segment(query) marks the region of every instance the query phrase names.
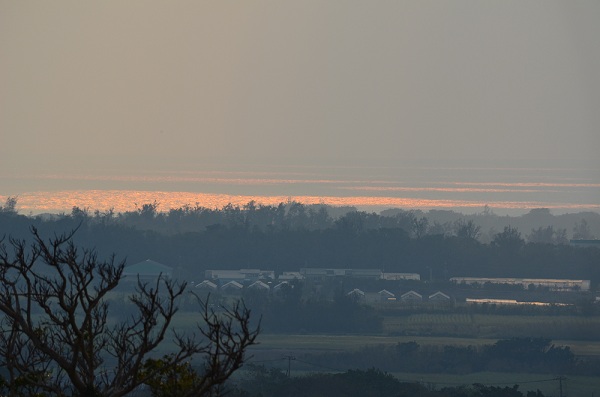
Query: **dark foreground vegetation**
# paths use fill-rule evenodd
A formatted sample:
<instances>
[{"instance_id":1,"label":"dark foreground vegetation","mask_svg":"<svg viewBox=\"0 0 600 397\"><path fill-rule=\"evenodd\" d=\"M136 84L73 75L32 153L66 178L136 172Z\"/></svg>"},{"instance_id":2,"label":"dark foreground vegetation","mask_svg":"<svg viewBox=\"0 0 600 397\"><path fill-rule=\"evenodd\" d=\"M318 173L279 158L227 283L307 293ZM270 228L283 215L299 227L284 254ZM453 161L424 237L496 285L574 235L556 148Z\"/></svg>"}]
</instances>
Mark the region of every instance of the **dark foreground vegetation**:
<instances>
[{"instance_id":1,"label":"dark foreground vegetation","mask_svg":"<svg viewBox=\"0 0 600 397\"><path fill-rule=\"evenodd\" d=\"M186 284L159 277L151 281L138 280L136 289L126 298L133 309L127 317L117 321L112 314L106 297L118 286L123 276L124 262L99 259L95 251L77 248L72 239L72 234L59 235L46 240L32 227L30 243L11 237L0 241L0 394L10 396L67 397L122 397L142 386L149 386L153 394L164 396L173 391L180 397L213 395L245 361L246 349L255 343L260 328L250 325L250 310L238 302L231 308L213 309L208 301L197 300L200 320L190 329L174 333L170 326L178 310L178 300L186 291ZM155 353L167 338L171 339L171 352L156 358ZM188 364L194 357L204 362L199 371L193 370Z\"/></svg>"}]
</instances>

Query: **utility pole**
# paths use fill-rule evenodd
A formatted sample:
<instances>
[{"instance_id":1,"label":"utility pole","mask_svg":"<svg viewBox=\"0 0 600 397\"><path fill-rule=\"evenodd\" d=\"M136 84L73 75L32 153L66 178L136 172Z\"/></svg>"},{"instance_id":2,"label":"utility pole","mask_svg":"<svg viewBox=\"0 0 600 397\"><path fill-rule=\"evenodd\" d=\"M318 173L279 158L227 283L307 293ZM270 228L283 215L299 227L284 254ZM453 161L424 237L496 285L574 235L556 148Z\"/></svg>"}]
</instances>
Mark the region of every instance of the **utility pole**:
<instances>
[{"instance_id":1,"label":"utility pole","mask_svg":"<svg viewBox=\"0 0 600 397\"><path fill-rule=\"evenodd\" d=\"M288 359L288 367L286 375L289 378L291 375L291 362L292 360L296 360L296 357L290 355L283 357Z\"/></svg>"},{"instance_id":2,"label":"utility pole","mask_svg":"<svg viewBox=\"0 0 600 397\"><path fill-rule=\"evenodd\" d=\"M560 377L556 378L559 382L559 397L563 397L563 380L566 380L566 378L562 376L558 376Z\"/></svg>"}]
</instances>

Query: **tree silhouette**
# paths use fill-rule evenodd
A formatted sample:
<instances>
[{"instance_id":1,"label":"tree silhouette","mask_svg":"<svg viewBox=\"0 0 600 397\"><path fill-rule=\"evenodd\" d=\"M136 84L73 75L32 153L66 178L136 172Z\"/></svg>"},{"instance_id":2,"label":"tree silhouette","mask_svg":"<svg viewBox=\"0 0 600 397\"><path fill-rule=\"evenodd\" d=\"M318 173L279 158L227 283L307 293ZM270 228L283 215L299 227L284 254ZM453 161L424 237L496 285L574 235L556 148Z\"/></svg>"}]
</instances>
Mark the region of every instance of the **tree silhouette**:
<instances>
[{"instance_id":1,"label":"tree silhouette","mask_svg":"<svg viewBox=\"0 0 600 397\"><path fill-rule=\"evenodd\" d=\"M93 250L77 249L72 240L74 232L61 235L45 241L36 229L32 227L32 241L29 245L25 241L11 238L0 240L0 311L3 315L0 321L0 366L6 367L7 377L4 381L5 393L11 396L34 395L57 396L123 396L160 375L165 368L174 368L197 355L205 356L206 363L199 382L192 387L198 396L205 395L214 387L220 385L243 363L246 349L253 344L258 334L258 327L250 328L250 311L240 304L220 315L210 310L207 301L200 301L203 324L197 326L203 339L173 332L174 352L163 359L162 366L148 370L146 363L151 353L164 341L177 310L176 301L184 293L186 285L171 281L161 276L152 282L142 282L138 279L136 290L128 299L135 309L127 320L116 321L110 317L107 295L116 288L121 280L125 262L116 263L113 255L108 261L101 261Z\"/></svg>"},{"instance_id":2,"label":"tree silhouette","mask_svg":"<svg viewBox=\"0 0 600 397\"><path fill-rule=\"evenodd\" d=\"M15 215L18 213L17 212L16 208L18 199L14 196L10 196L6 198L4 207L0 206L0 213L7 214Z\"/></svg>"},{"instance_id":3,"label":"tree silhouette","mask_svg":"<svg viewBox=\"0 0 600 397\"><path fill-rule=\"evenodd\" d=\"M477 225L471 220L466 221L461 219L454 224L456 236L462 239L467 239L476 240L479 236L481 232L481 227Z\"/></svg>"},{"instance_id":4,"label":"tree silhouette","mask_svg":"<svg viewBox=\"0 0 600 397\"><path fill-rule=\"evenodd\" d=\"M507 225L502 232L495 235L491 244L502 249L514 252L519 250L524 245L524 241L521 236L521 233L515 228L508 226Z\"/></svg>"}]
</instances>

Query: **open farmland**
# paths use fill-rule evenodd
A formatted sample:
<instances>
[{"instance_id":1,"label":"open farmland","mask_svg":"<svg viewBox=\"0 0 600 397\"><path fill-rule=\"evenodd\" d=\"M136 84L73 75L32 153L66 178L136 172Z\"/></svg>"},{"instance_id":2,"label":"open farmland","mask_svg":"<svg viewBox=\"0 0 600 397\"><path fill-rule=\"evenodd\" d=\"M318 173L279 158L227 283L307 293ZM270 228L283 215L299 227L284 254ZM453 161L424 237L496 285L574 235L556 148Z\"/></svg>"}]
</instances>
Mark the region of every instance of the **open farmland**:
<instances>
[{"instance_id":1,"label":"open farmland","mask_svg":"<svg viewBox=\"0 0 600 397\"><path fill-rule=\"evenodd\" d=\"M413 314L405 316L392 316L384 318L383 329L384 334L392 335L421 336L446 336L476 338L492 338L528 337L533 336L553 339L584 340L598 340L600 333L600 317L568 316L555 316L539 315L533 316L515 315L461 314Z\"/></svg>"},{"instance_id":2,"label":"open farmland","mask_svg":"<svg viewBox=\"0 0 600 397\"><path fill-rule=\"evenodd\" d=\"M252 349L257 351L278 350L303 351L335 351L359 348L366 345L391 344L414 341L422 345L451 345L462 346L471 345L476 346L495 343L499 339L515 337L542 337L552 339L554 344L570 346L576 355L585 355L600 356L600 317L568 316L541 316L474 314L458 314L426 313L403 316L390 316L384 318L382 334L373 335L293 334L270 334L262 333L259 337L260 344ZM199 313L185 311L176 316L173 322L173 328L180 332L193 332L196 324L201 318Z\"/></svg>"},{"instance_id":3,"label":"open farmland","mask_svg":"<svg viewBox=\"0 0 600 397\"><path fill-rule=\"evenodd\" d=\"M466 338L431 336L384 336L362 335L297 335L263 334L258 337L259 344L251 348L254 355L260 357L269 352L286 352L293 353L338 351L349 350L355 350L365 346L374 345L387 345L414 341L420 345L449 346L478 346L494 344L498 339L488 338ZM556 346L569 346L576 356L600 356L600 341L552 340Z\"/></svg>"},{"instance_id":4,"label":"open farmland","mask_svg":"<svg viewBox=\"0 0 600 397\"><path fill-rule=\"evenodd\" d=\"M480 346L494 344L498 339L480 338L465 338L430 336L379 336L357 335L282 335L264 334L259 337L259 344L251 349L253 356L248 362L286 371L289 357L295 358L291 363L292 375L297 376L315 372L342 372L350 368L337 368L315 365L301 359L304 354L357 350L365 346L384 345L392 345L414 341L420 345L440 346ZM459 374L437 373L416 373L394 372L392 374L400 380L410 382L419 382L431 388L439 389L443 387L477 383L504 387L519 384L521 391L540 390L547 396L559 396L558 374L548 374L513 372L475 372ZM592 376L577 376L569 375L563 381L563 394L573 396L586 396L597 395L600 391L600 378ZM556 346L569 346L575 355L600 357L600 341L553 340Z\"/></svg>"}]
</instances>

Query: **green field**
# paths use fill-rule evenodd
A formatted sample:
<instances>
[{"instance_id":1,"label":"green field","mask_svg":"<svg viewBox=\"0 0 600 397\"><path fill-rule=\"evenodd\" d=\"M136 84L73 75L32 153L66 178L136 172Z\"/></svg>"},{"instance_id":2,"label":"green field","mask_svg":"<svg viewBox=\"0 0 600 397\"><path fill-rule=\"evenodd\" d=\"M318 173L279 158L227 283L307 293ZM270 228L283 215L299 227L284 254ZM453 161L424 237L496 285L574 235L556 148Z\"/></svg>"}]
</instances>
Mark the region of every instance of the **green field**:
<instances>
[{"instance_id":1,"label":"green field","mask_svg":"<svg viewBox=\"0 0 600 397\"><path fill-rule=\"evenodd\" d=\"M355 335L286 335L264 334L259 336L259 344L251 349L252 358L250 362L286 370L287 360L283 359L287 355L300 357L306 353L329 352L348 350L355 350L368 345L394 344L404 342L414 341L422 345L449 345L460 346L493 344L498 339L478 338L466 338L423 336L377 336ZM559 396L559 383L555 374L502 373L494 372L478 372L458 375L452 374L410 373L393 373L400 381L418 382L437 389L447 386L469 385L475 383L504 387L519 384L521 391L540 390L547 396ZM563 383L563 396L600 396L600 377L570 376ZM592 342L568 340L555 340L555 345L570 346L576 355L585 355L600 356L600 341ZM299 376L307 373L323 371L330 372L336 369L312 367L293 362L292 367L292 374Z\"/></svg>"},{"instance_id":2,"label":"green field","mask_svg":"<svg viewBox=\"0 0 600 397\"><path fill-rule=\"evenodd\" d=\"M270 351L288 351L292 353L354 350L370 345L387 345L414 341L421 345L431 345L442 346L446 345L459 346L481 346L495 343L498 339L480 338L470 338L423 336L380 336L358 335L292 335L270 334L262 334L258 337L259 345L252 347L252 351L261 355ZM553 343L558 346L569 346L576 355L595 356L600 356L600 341L554 340Z\"/></svg>"},{"instance_id":3,"label":"green field","mask_svg":"<svg viewBox=\"0 0 600 397\"><path fill-rule=\"evenodd\" d=\"M422 345L456 345L456 346L493 344L499 339L514 337L545 337L551 339L555 345L569 346L576 355L600 356L600 317L566 316L542 316L467 314L415 314L406 316L384 317L382 335L314 335L308 334L298 335L268 334L262 333L259 337L260 344L253 348L258 351L279 350L304 351L328 351L355 349L368 345L387 344L414 341ZM199 312L180 312L173 321L173 327L179 331L192 331L196 323L202 319Z\"/></svg>"},{"instance_id":4,"label":"green field","mask_svg":"<svg viewBox=\"0 0 600 397\"><path fill-rule=\"evenodd\" d=\"M388 317L384 318L384 332L379 335L323 335L301 334L289 335L261 333L258 338L258 344L249 350L251 359L247 362L286 370L288 362L284 357L293 356L299 359L291 365L293 375L299 376L311 372L331 372L337 369L316 367L305 365L300 361L304 354L356 350L368 345L390 345L413 341L423 346L430 345L477 346L494 344L500 338L494 335L519 336L532 336L565 335L565 338L551 338L556 346L569 346L577 356L600 356L600 318L575 316L541 316L466 314L412 314L414 315ZM393 373L399 380L422 383L437 389L446 386L467 385L477 383L504 387L519 384L521 391L540 390L547 396L559 396L559 381L554 379L558 374L539 374L480 372L459 375L418 373ZM563 383L563 396L600 396L600 377L569 376ZM174 328L180 331L193 329L195 323L201 319L199 313L182 312L174 319ZM170 347L168 342L164 347L166 352ZM471 335L475 329L479 334ZM338 368L342 372L348 368Z\"/></svg>"},{"instance_id":5,"label":"green field","mask_svg":"<svg viewBox=\"0 0 600 397\"><path fill-rule=\"evenodd\" d=\"M476 338L494 338L527 337L533 336L553 339L582 340L595 340L600 338L600 316L587 317L581 316L543 316L472 314L436 314L413 314L405 316L389 316L384 318L383 327L383 333L390 335L443 335Z\"/></svg>"}]
</instances>

